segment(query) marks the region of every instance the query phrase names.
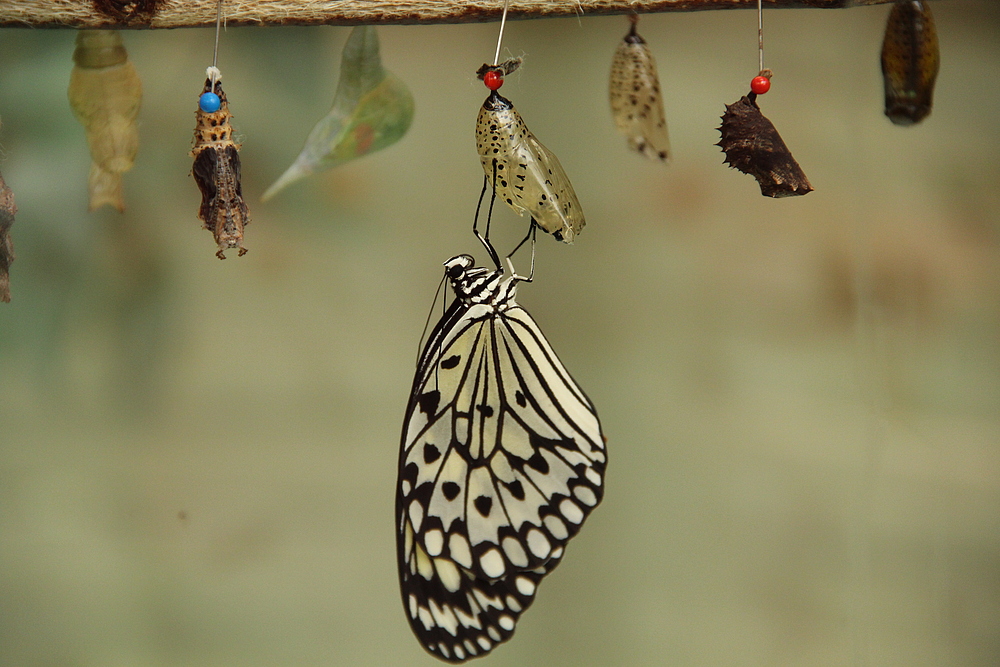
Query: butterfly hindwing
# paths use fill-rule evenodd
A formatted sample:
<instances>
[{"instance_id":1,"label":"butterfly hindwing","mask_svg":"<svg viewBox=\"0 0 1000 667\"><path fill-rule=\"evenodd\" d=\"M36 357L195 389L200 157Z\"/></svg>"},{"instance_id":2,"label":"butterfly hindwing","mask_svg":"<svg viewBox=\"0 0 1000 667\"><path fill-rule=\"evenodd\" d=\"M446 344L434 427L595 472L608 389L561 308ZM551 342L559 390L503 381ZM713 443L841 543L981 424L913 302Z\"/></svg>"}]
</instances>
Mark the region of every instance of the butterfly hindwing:
<instances>
[{"instance_id":1,"label":"butterfly hindwing","mask_svg":"<svg viewBox=\"0 0 1000 667\"><path fill-rule=\"evenodd\" d=\"M511 637L520 614L532 603L538 584L560 561L566 544L601 498L605 461L604 443L595 409L564 368L531 316L513 301L513 279L498 272L485 277L475 269L451 278L458 297L433 331L419 361L403 431L396 513L401 592L410 623L424 647L437 657L456 662L482 655Z\"/></svg>"}]
</instances>

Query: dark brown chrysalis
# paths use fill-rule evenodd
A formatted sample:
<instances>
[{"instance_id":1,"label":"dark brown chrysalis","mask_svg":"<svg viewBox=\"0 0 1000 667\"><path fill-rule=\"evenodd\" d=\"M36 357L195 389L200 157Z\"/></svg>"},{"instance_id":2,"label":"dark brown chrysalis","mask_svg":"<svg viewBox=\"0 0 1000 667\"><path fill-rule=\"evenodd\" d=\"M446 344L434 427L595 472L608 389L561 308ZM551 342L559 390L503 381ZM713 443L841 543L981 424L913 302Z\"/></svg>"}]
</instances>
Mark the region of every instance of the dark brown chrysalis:
<instances>
[{"instance_id":1,"label":"dark brown chrysalis","mask_svg":"<svg viewBox=\"0 0 1000 667\"><path fill-rule=\"evenodd\" d=\"M17 209L12 191L5 183L0 174L0 301L10 302L9 270L10 264L15 260L10 232Z\"/></svg>"},{"instance_id":2,"label":"dark brown chrysalis","mask_svg":"<svg viewBox=\"0 0 1000 667\"><path fill-rule=\"evenodd\" d=\"M931 113L934 87L940 64L939 46L932 14L928 5L920 0L897 0L889 14L882 48L881 61L885 93L885 114L894 124L906 126L918 123Z\"/></svg>"},{"instance_id":3,"label":"dark brown chrysalis","mask_svg":"<svg viewBox=\"0 0 1000 667\"><path fill-rule=\"evenodd\" d=\"M233 142L227 99L221 84L221 75L216 68L210 67L196 115L197 123L191 156L195 158L192 173L202 195L202 203L198 214L205 229L211 230L218 245L217 257L225 259L224 250L239 247L238 256L244 255L247 251L242 245L244 228L250 222L248 209L242 196L239 145ZM203 109L202 102L206 93L213 93L218 96L218 110L211 112Z\"/></svg>"},{"instance_id":4,"label":"dark brown chrysalis","mask_svg":"<svg viewBox=\"0 0 1000 667\"><path fill-rule=\"evenodd\" d=\"M148 25L159 11L166 0L93 0L93 6L99 12L128 25Z\"/></svg>"},{"instance_id":5,"label":"dark brown chrysalis","mask_svg":"<svg viewBox=\"0 0 1000 667\"><path fill-rule=\"evenodd\" d=\"M757 95L752 92L731 105L727 105L719 130L722 136L718 144L726 154L724 162L744 173L754 176L759 183L762 195L772 197L783 197L807 194L813 190L812 186L771 122L761 112L756 102Z\"/></svg>"}]
</instances>

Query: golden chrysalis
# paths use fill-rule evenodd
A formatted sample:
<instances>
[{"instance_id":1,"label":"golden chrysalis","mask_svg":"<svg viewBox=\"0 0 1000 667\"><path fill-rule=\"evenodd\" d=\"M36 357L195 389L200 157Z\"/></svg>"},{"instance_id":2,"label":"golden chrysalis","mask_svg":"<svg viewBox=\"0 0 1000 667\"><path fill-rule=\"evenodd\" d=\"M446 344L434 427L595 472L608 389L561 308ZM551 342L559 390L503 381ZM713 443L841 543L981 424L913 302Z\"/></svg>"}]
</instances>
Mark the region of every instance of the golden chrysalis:
<instances>
[{"instance_id":1,"label":"golden chrysalis","mask_svg":"<svg viewBox=\"0 0 1000 667\"><path fill-rule=\"evenodd\" d=\"M629 146L648 158L665 162L669 159L670 147L661 91L654 57L643 39L636 31L638 15L631 15L631 30L619 45L612 59L609 88L610 103L614 121L619 131L627 137Z\"/></svg>"},{"instance_id":2,"label":"golden chrysalis","mask_svg":"<svg viewBox=\"0 0 1000 667\"><path fill-rule=\"evenodd\" d=\"M481 107L477 121L477 147L486 176L498 196L520 215L528 213L539 226L559 240L570 244L585 225L584 213L570 181L556 156L537 140L526 126L511 102L497 93L505 75L519 67L520 61L515 59L497 66L483 65L477 73L491 91Z\"/></svg>"},{"instance_id":3,"label":"golden chrysalis","mask_svg":"<svg viewBox=\"0 0 1000 667\"><path fill-rule=\"evenodd\" d=\"M920 0L897 0L889 14L882 48L881 59L885 96L885 114L894 124L906 126L918 123L930 114L935 83L940 63L939 47L934 21L929 6Z\"/></svg>"},{"instance_id":4,"label":"golden chrysalis","mask_svg":"<svg viewBox=\"0 0 1000 667\"><path fill-rule=\"evenodd\" d=\"M93 211L106 203L121 212L125 207L123 196L122 175L132 168L139 144L139 138L136 120L141 103L142 93L141 81L125 50L119 30L80 30L77 35L73 57L75 64L71 76L68 94L70 103L76 117L85 127L92 163L89 176L89 208Z\"/></svg>"},{"instance_id":5,"label":"golden chrysalis","mask_svg":"<svg viewBox=\"0 0 1000 667\"><path fill-rule=\"evenodd\" d=\"M378 37L374 26L357 26L352 31L343 49L340 77L332 108L328 114L315 125L297 159L275 183L271 185L261 198L264 202L289 184L316 172L331 168L353 159L388 147L403 137L411 124L414 113L414 99L404 82L383 67L380 58Z\"/></svg>"},{"instance_id":6,"label":"golden chrysalis","mask_svg":"<svg viewBox=\"0 0 1000 667\"><path fill-rule=\"evenodd\" d=\"M216 67L208 67L206 80L196 113L197 122L191 156L195 158L192 173L202 195L202 201L198 215L204 227L212 232L218 246L217 257L225 259L224 250L238 247L238 257L248 252L243 246L244 227L250 222L248 209L242 196L240 159L238 152L240 146L233 141L233 132L227 99L221 84L221 74Z\"/></svg>"},{"instance_id":7,"label":"golden chrysalis","mask_svg":"<svg viewBox=\"0 0 1000 667\"><path fill-rule=\"evenodd\" d=\"M744 173L752 175L758 181L762 195L772 197L783 197L807 194L814 189L773 125L761 112L756 102L757 94L752 92L731 105L727 105L719 130L722 136L718 144L726 154L724 162Z\"/></svg>"}]
</instances>

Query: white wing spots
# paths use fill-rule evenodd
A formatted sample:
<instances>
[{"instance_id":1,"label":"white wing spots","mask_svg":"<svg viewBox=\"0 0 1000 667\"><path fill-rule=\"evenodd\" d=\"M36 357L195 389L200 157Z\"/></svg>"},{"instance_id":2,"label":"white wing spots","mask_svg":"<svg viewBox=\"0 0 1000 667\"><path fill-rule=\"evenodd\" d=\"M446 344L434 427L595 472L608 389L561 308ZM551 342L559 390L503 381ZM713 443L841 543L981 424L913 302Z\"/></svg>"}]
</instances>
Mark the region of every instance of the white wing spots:
<instances>
[{"instance_id":1,"label":"white wing spots","mask_svg":"<svg viewBox=\"0 0 1000 667\"><path fill-rule=\"evenodd\" d=\"M412 485L409 480L404 480L401 485L401 489L403 496L408 496L412 489Z\"/></svg>"},{"instance_id":2,"label":"white wing spots","mask_svg":"<svg viewBox=\"0 0 1000 667\"><path fill-rule=\"evenodd\" d=\"M571 183L556 156L540 142L528 129L510 101L494 92L484 103L477 120L477 147L486 176L493 185L498 196L519 215L527 213L536 220L540 227L560 240L570 243L586 224L584 214Z\"/></svg>"},{"instance_id":3,"label":"white wing spots","mask_svg":"<svg viewBox=\"0 0 1000 667\"><path fill-rule=\"evenodd\" d=\"M600 474L592 468L588 468L585 473L586 478L596 487L600 487L602 483L602 479Z\"/></svg>"},{"instance_id":4,"label":"white wing spots","mask_svg":"<svg viewBox=\"0 0 1000 667\"><path fill-rule=\"evenodd\" d=\"M477 650L469 639L463 640L463 645L468 653L473 656L477 655L478 651Z\"/></svg>"},{"instance_id":5,"label":"white wing spots","mask_svg":"<svg viewBox=\"0 0 1000 667\"><path fill-rule=\"evenodd\" d=\"M441 652L446 658L450 658L450 653L447 647L444 643L439 643L439 645L438 646Z\"/></svg>"},{"instance_id":6,"label":"white wing spots","mask_svg":"<svg viewBox=\"0 0 1000 667\"><path fill-rule=\"evenodd\" d=\"M431 580L434 574L434 568L431 560L419 545L415 545L416 566L417 570L422 577L427 580Z\"/></svg>"},{"instance_id":7,"label":"white wing spots","mask_svg":"<svg viewBox=\"0 0 1000 667\"><path fill-rule=\"evenodd\" d=\"M457 567L452 560L442 558L435 558L433 562L440 580L446 590L453 593L459 591L461 584L461 576Z\"/></svg>"},{"instance_id":8,"label":"white wing spots","mask_svg":"<svg viewBox=\"0 0 1000 667\"><path fill-rule=\"evenodd\" d=\"M591 507L595 506L597 503L597 499L593 491L588 487L580 485L573 488L573 495L584 504Z\"/></svg>"},{"instance_id":9,"label":"white wing spots","mask_svg":"<svg viewBox=\"0 0 1000 667\"><path fill-rule=\"evenodd\" d=\"M529 434L517 419L506 419L503 424L502 431L502 442L503 449L513 455L523 459L529 459L534 452L534 450L530 443ZM556 433L550 431L551 435L555 437Z\"/></svg>"},{"instance_id":10,"label":"white wing spots","mask_svg":"<svg viewBox=\"0 0 1000 667\"><path fill-rule=\"evenodd\" d=\"M411 618L417 618L418 614L418 605L416 596L411 593L408 597L408 608Z\"/></svg>"},{"instance_id":11,"label":"white wing spots","mask_svg":"<svg viewBox=\"0 0 1000 667\"><path fill-rule=\"evenodd\" d=\"M505 630L509 632L513 630L515 625L515 621L511 616L504 614L499 617L497 621L500 627Z\"/></svg>"},{"instance_id":12,"label":"white wing spots","mask_svg":"<svg viewBox=\"0 0 1000 667\"><path fill-rule=\"evenodd\" d=\"M488 607L494 607L498 609L503 609L503 603L499 598L487 595L479 588L473 588L473 594L481 607L485 612Z\"/></svg>"},{"instance_id":13,"label":"white wing spots","mask_svg":"<svg viewBox=\"0 0 1000 667\"><path fill-rule=\"evenodd\" d=\"M438 517L444 530L449 531L456 520L463 519L465 514L465 491L468 466L457 449L452 448L449 452L444 463L441 468L428 505L428 515Z\"/></svg>"},{"instance_id":14,"label":"white wing spots","mask_svg":"<svg viewBox=\"0 0 1000 667\"><path fill-rule=\"evenodd\" d=\"M477 640L478 644L484 651L488 651L492 648L492 644L487 637L483 636L479 636Z\"/></svg>"},{"instance_id":15,"label":"white wing spots","mask_svg":"<svg viewBox=\"0 0 1000 667\"><path fill-rule=\"evenodd\" d=\"M535 594L536 586L532 580L525 576L519 576L515 578L515 584L518 591L522 596L530 598Z\"/></svg>"},{"instance_id":16,"label":"white wing spots","mask_svg":"<svg viewBox=\"0 0 1000 667\"><path fill-rule=\"evenodd\" d=\"M497 549L489 549L479 557L479 563L482 570L485 575L491 578L496 579L500 577L505 573L506 569L502 556Z\"/></svg>"},{"instance_id":17,"label":"white wing spots","mask_svg":"<svg viewBox=\"0 0 1000 667\"><path fill-rule=\"evenodd\" d=\"M453 636L457 636L458 630L458 621L450 606L446 604L439 607L435 600L430 599L430 608L433 619L440 627L442 627Z\"/></svg>"},{"instance_id":18,"label":"white wing spots","mask_svg":"<svg viewBox=\"0 0 1000 667\"><path fill-rule=\"evenodd\" d=\"M432 615L430 609L422 606L419 610L419 619L422 624L427 631L431 630L434 626L434 620Z\"/></svg>"},{"instance_id":19,"label":"white wing spots","mask_svg":"<svg viewBox=\"0 0 1000 667\"><path fill-rule=\"evenodd\" d=\"M522 568L528 566L528 558L523 548L518 540L514 537L508 536L503 539L502 546L505 555L512 565Z\"/></svg>"},{"instance_id":20,"label":"white wing spots","mask_svg":"<svg viewBox=\"0 0 1000 667\"><path fill-rule=\"evenodd\" d=\"M634 28L619 45L613 57L609 85L609 99L616 127L627 137L630 147L648 158L665 162L669 159L670 146L660 86L654 57L645 43L635 32Z\"/></svg>"},{"instance_id":21,"label":"white wing spots","mask_svg":"<svg viewBox=\"0 0 1000 667\"><path fill-rule=\"evenodd\" d=\"M494 641L499 642L502 640L502 637L498 630L493 626L491 626L486 629L488 634Z\"/></svg>"},{"instance_id":22,"label":"white wing spots","mask_svg":"<svg viewBox=\"0 0 1000 667\"><path fill-rule=\"evenodd\" d=\"M499 543L498 530L501 526L506 525L507 521L502 509L495 500L497 493L488 467L483 466L471 469L468 480L468 491L466 513L468 536L471 544L476 545L484 542Z\"/></svg>"},{"instance_id":23,"label":"white wing spots","mask_svg":"<svg viewBox=\"0 0 1000 667\"><path fill-rule=\"evenodd\" d=\"M478 619L478 616L471 616L467 614L460 608L455 609L456 616L463 627L481 629L482 626ZM472 654L473 650L468 649L468 645L467 648Z\"/></svg>"},{"instance_id":24,"label":"white wing spots","mask_svg":"<svg viewBox=\"0 0 1000 667\"><path fill-rule=\"evenodd\" d=\"M568 536L568 531L566 525L557 517L553 515L545 516L544 525L552 536L559 540L565 540Z\"/></svg>"},{"instance_id":25,"label":"white wing spots","mask_svg":"<svg viewBox=\"0 0 1000 667\"><path fill-rule=\"evenodd\" d=\"M464 536L458 533L452 533L449 538L449 552L452 559L459 564L467 568L471 568L473 564L469 542Z\"/></svg>"},{"instance_id":26,"label":"white wing spots","mask_svg":"<svg viewBox=\"0 0 1000 667\"><path fill-rule=\"evenodd\" d=\"M559 547L552 551L551 560L556 561L562 557L564 551L564 547Z\"/></svg>"},{"instance_id":27,"label":"white wing spots","mask_svg":"<svg viewBox=\"0 0 1000 667\"><path fill-rule=\"evenodd\" d=\"M459 660L465 660L465 652L461 646L455 646L454 649L455 657Z\"/></svg>"},{"instance_id":28,"label":"white wing spots","mask_svg":"<svg viewBox=\"0 0 1000 667\"><path fill-rule=\"evenodd\" d=\"M424 511L422 504L417 500L412 500L409 506L409 517L415 531L419 532L423 521Z\"/></svg>"},{"instance_id":29,"label":"white wing spots","mask_svg":"<svg viewBox=\"0 0 1000 667\"><path fill-rule=\"evenodd\" d=\"M508 609L515 613L520 613L522 610L522 606L514 596L508 595L505 600Z\"/></svg>"},{"instance_id":30,"label":"white wing spots","mask_svg":"<svg viewBox=\"0 0 1000 667\"><path fill-rule=\"evenodd\" d=\"M580 524L585 516L579 506L569 499L564 499L559 506L559 510L566 519L575 524Z\"/></svg>"},{"instance_id":31,"label":"white wing spots","mask_svg":"<svg viewBox=\"0 0 1000 667\"><path fill-rule=\"evenodd\" d=\"M549 541L541 531L537 529L530 529L527 534L527 542L529 550L539 559L543 559L547 557L551 550L551 545Z\"/></svg>"},{"instance_id":32,"label":"white wing spots","mask_svg":"<svg viewBox=\"0 0 1000 667\"><path fill-rule=\"evenodd\" d=\"M437 529L434 529L427 532L424 537L424 545L428 554L433 557L441 555L444 543L444 536L441 530Z\"/></svg>"}]
</instances>

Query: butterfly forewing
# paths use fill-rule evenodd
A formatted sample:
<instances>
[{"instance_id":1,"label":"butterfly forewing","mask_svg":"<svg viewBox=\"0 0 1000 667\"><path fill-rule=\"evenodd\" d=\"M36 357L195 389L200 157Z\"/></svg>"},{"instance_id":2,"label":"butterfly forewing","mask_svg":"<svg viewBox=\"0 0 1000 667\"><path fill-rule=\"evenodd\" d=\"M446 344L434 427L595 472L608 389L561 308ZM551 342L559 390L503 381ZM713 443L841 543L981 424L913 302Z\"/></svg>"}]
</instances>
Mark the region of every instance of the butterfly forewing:
<instances>
[{"instance_id":1,"label":"butterfly forewing","mask_svg":"<svg viewBox=\"0 0 1000 667\"><path fill-rule=\"evenodd\" d=\"M466 274L451 275L458 298L435 328L421 356L403 428L396 510L400 582L404 606L415 633L428 652L454 663L483 654L512 635L519 616L531 603L540 580L560 562L567 541L578 532L587 515L601 500L605 462L604 441L594 407L569 375L531 317L513 301L513 279L496 272L477 284L483 289L474 294Z\"/></svg>"}]
</instances>

